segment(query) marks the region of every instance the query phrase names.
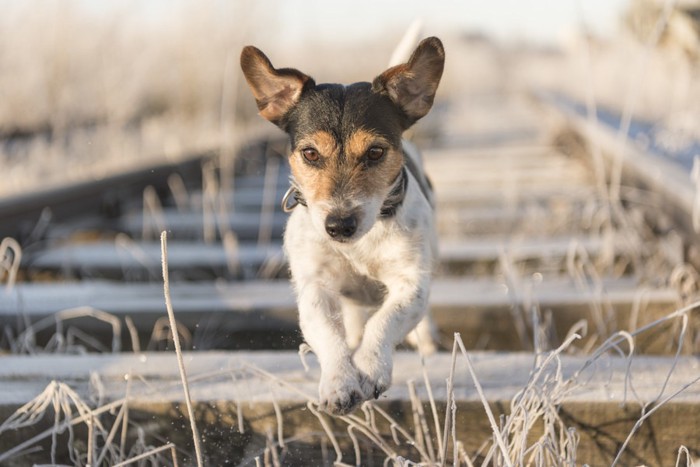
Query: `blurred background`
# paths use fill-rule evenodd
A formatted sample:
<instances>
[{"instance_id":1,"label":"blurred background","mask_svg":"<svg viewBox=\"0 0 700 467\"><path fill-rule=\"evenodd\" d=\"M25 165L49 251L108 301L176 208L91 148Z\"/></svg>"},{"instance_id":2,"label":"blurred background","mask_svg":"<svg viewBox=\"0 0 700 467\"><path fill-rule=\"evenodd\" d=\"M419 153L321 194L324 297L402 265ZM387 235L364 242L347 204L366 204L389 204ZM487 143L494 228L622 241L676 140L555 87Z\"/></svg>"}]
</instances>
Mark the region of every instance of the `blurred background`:
<instances>
[{"instance_id":1,"label":"blurred background","mask_svg":"<svg viewBox=\"0 0 700 467\"><path fill-rule=\"evenodd\" d=\"M350 82L370 79L385 68L392 50L412 21L421 20L424 34L441 36L447 48L447 68L438 98L444 101L454 94L481 96L516 91L543 93L579 105L592 98L600 112L621 113L625 106L632 107L639 140L660 147L687 166L700 138L700 83L698 77L700 1L625 0L545 1L494 0L487 2L370 1L332 2L294 0L232 1L159 0L104 2L95 0L49 1L0 0L0 197L85 179L92 179L163 160L177 160L196 151L223 148L261 123L242 79L237 60L242 44L254 44L263 49L277 66L294 66L322 81Z\"/></svg>"},{"instance_id":2,"label":"blurred background","mask_svg":"<svg viewBox=\"0 0 700 467\"><path fill-rule=\"evenodd\" d=\"M59 372L89 400L103 402L103 382L112 386L105 401L124 397L124 374L147 360L140 352L172 349L174 333L164 311L160 234L167 231L169 269L178 334L186 350L268 350L263 378L253 371L256 364L190 364L205 395L202 413L205 448L214 466L268 454L280 407L245 412L253 434L233 433L236 418L243 425L244 393L251 401L285 399L282 388L295 387L295 394L317 394L316 374L301 376L297 352L302 342L281 239L287 217L278 204L289 187L284 134L259 116L238 64L243 45L259 46L277 67L296 67L321 82L369 81L387 68L394 50L408 29L420 23L423 36L440 36L446 48L446 67L433 110L413 128L437 193L440 258L430 298L443 349L449 349L457 331L470 351L498 351L475 358L491 407L518 413L524 422L497 417L514 459L546 459L536 465L576 464L610 465L610 453L622 452L635 429L641 430L623 465L672 465L681 444L698 457L698 386L669 402L696 382L700 338L697 308L700 285L700 163L692 170L700 149L700 0L357 0L341 2L303 0L0 0L0 355L54 353L82 355L46 373L46 359L20 360L0 367L0 414L29 402ZM67 433L69 453L88 452L135 419L137 442L101 450L120 462L139 450L146 433L156 446L173 439L179 452L190 448L179 408L163 417L146 413L142 429L135 410L122 411L137 392L132 390L108 434L81 428L90 440L74 443ZM485 451L496 452L496 439L463 369L458 394L464 452L478 460ZM302 396L283 424L302 466L333 454ZM36 438L1 421L0 464L5 450L27 453L25 465L44 465L57 440L39 450L22 443ZM151 356L133 386L180 393L180 386L161 376L158 360ZM389 394L379 403L417 418L415 398ZM360 452L349 426L334 425L350 452ZM559 404L580 388L595 395L561 410ZM83 359L88 351L124 358L123 365ZM576 373L563 379L558 354L580 358L563 365ZM397 440L393 421L376 439ZM434 369L447 369L449 354L440 352ZM444 375L435 378L436 394L447 394ZM417 360L403 366L403 375L414 379ZM202 352L200 362L219 362L219 356ZM639 162L629 177L622 159ZM221 354L244 363L255 355ZM85 362L103 366L102 381ZM236 411L217 411L234 397ZM530 357L512 352L536 351L532 373ZM587 367L601 380L579 377ZM18 398L2 405L5 393ZM288 455L279 435L280 456ZM367 448L385 458L387 450Z\"/></svg>"}]
</instances>

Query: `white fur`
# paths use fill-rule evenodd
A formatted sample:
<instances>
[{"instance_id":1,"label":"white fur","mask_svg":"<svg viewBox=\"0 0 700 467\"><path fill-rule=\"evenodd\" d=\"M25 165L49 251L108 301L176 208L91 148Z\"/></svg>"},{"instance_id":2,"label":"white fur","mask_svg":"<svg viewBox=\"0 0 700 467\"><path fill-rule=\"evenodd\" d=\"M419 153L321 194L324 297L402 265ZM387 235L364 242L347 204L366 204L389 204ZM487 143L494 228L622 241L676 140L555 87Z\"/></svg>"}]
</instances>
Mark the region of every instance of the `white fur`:
<instances>
[{"instance_id":1,"label":"white fur","mask_svg":"<svg viewBox=\"0 0 700 467\"><path fill-rule=\"evenodd\" d=\"M344 243L332 240L315 217L315 206L298 206L289 218L284 238L285 249L288 256L298 303L300 326L305 339L318 357L322 372L319 390L320 407L331 413L348 413L364 400L375 398L389 387L391 380L393 349L418 325L419 340L429 348L432 343L427 311L436 240L431 202L424 197L416 180L410 173L405 198L394 218L377 218L356 241ZM411 158L419 157L413 148L405 147ZM377 206L367 210L379 212Z\"/></svg>"}]
</instances>

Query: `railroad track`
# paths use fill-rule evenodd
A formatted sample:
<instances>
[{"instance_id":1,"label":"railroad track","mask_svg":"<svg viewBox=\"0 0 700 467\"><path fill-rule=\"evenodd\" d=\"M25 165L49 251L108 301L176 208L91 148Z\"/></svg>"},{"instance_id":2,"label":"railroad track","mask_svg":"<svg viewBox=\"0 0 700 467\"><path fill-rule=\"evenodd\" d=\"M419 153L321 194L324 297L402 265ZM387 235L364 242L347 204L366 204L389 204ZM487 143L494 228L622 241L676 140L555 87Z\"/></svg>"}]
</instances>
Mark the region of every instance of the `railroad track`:
<instances>
[{"instance_id":1,"label":"railroad track","mask_svg":"<svg viewBox=\"0 0 700 467\"><path fill-rule=\"evenodd\" d=\"M483 407L486 401L497 416L515 412L514 397L526 387L543 389L556 382L563 387L551 402L578 437L578 463L609 465L642 415L642 407L681 389L699 375L696 316L689 312L667 317L693 299L692 267L679 268L694 240L686 231L675 229L684 206L658 210L669 199L659 183L651 189L629 170L621 203L610 204L582 142L608 144L576 118L567 120L579 133L555 131L557 119L520 97L503 100L455 100L445 116L438 140L422 145L427 168L437 190L440 262L431 296L431 308L440 331L443 351L424 359L407 349L398 352L393 387L376 404L414 435L419 450L394 437L388 421L368 425L383 442L364 433L360 421L323 418L306 405L314 396L319 369L310 355L308 373L296 352L301 342L280 239L286 217L277 204L287 187L288 171L277 142L249 147L230 190L220 189L216 167L204 158L201 173L188 168L184 177L158 176L158 189L131 190L107 216L89 215L46 224L22 254L21 280L0 292L0 321L9 331L6 346L29 354L44 347L58 351L58 355L5 355L0 370L0 421L42 391L52 380L67 381L85 396L99 374L102 401L124 398L124 374L131 374L130 405L135 420L149 420L154 431L189 448L188 428L170 426L179 417L182 395L173 354L154 351L168 346L157 233L168 230L172 304L188 349L186 360L200 422L205 428L204 447L213 465L229 460L234 465L282 454L285 465L308 465L309 459L331 462L336 458L333 441L344 454L343 461L353 463L361 451L362 464L394 455L441 458L436 445L450 444L434 429L431 435L414 430L415 414L430 412L428 382L440 417L445 417L454 333L459 331L483 391L483 400L463 363L452 381L457 420L454 430L464 452L481 460L490 456L483 445L494 438ZM625 446L620 464L668 465L675 462L679 445L698 455L700 447L700 389L693 384L659 408ZM0 452L27 439L27 430L0 430ZM541 373L531 371L561 345L561 367L544 364ZM70 355L80 348L104 353ZM538 380L537 376L557 374L555 380ZM347 425L357 424L355 438ZM626 358L632 341L634 358ZM571 343L572 331L582 337ZM332 443L326 430L336 433Z\"/></svg>"}]
</instances>

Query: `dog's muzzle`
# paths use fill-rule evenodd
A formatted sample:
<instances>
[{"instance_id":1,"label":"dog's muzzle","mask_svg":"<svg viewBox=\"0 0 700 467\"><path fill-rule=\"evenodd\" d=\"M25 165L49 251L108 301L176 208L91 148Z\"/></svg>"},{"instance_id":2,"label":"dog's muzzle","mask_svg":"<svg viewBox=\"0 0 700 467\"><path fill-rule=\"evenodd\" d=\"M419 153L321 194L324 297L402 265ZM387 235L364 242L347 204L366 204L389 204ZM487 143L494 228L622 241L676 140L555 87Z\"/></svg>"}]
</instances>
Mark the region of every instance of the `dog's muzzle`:
<instances>
[{"instance_id":1,"label":"dog's muzzle","mask_svg":"<svg viewBox=\"0 0 700 467\"><path fill-rule=\"evenodd\" d=\"M357 220L356 216L352 215L345 217L334 215L330 215L326 218L325 225L326 231L331 238L341 241L348 239L354 235L357 230Z\"/></svg>"}]
</instances>

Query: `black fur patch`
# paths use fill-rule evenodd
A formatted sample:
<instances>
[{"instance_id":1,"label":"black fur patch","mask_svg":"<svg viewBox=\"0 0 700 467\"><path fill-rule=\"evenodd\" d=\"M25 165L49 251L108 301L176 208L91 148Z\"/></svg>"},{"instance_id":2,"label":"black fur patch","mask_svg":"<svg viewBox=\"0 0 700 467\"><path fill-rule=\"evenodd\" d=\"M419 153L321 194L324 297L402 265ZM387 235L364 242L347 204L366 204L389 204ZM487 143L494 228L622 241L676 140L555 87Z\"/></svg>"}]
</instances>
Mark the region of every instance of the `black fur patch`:
<instances>
[{"instance_id":1,"label":"black fur patch","mask_svg":"<svg viewBox=\"0 0 700 467\"><path fill-rule=\"evenodd\" d=\"M346 86L335 84L323 84L308 88L303 93L298 103L285 116L282 127L290 136L292 147L296 147L296 141L304 135L312 134L318 131L324 131L333 135L340 147L340 155L344 154L343 142L347 140L353 132L361 128L383 137L395 147L400 148L402 132L410 126L409 118L386 96L373 91L370 83L361 82Z\"/></svg>"}]
</instances>

